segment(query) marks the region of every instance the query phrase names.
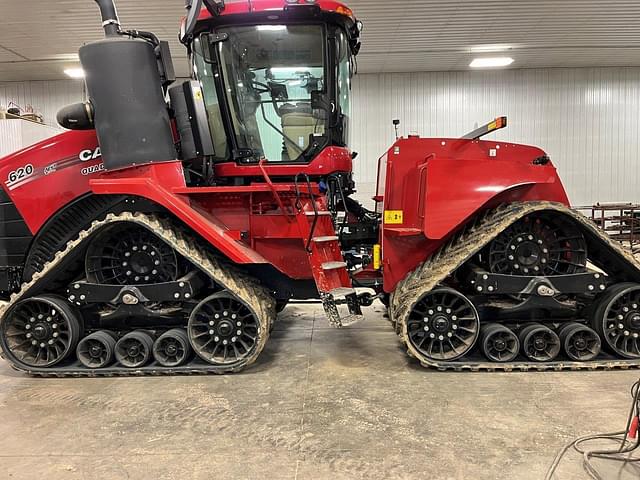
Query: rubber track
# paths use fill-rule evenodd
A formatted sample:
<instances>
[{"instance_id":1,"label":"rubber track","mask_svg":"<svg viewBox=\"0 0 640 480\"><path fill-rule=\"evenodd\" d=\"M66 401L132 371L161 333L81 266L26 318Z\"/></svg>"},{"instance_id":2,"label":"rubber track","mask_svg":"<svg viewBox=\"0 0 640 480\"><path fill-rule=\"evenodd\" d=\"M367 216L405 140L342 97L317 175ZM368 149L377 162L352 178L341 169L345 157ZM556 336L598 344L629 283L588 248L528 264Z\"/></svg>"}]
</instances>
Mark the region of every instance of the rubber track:
<instances>
[{"instance_id":1,"label":"rubber track","mask_svg":"<svg viewBox=\"0 0 640 480\"><path fill-rule=\"evenodd\" d=\"M640 284L640 264L618 243L614 241L583 215L560 204L548 202L523 202L503 206L485 213L454 236L436 253L401 281L391 297L390 317L396 331L407 348L409 355L416 358L425 366L440 370L467 371L501 371L596 370L627 369L640 367L640 360L596 360L589 362L560 361L543 363L518 361L506 363L497 363L485 361L464 361L440 362L427 359L414 348L408 340L406 322L410 312L424 294L432 290L480 251L509 226L528 215L538 212L554 212L571 218L581 226L588 242L589 252L596 252L596 263L610 267L623 276L625 281L634 281Z\"/></svg>"},{"instance_id":2,"label":"rubber track","mask_svg":"<svg viewBox=\"0 0 640 480\"><path fill-rule=\"evenodd\" d=\"M258 317L263 334L260 341L251 357L234 366L214 366L195 361L185 366L176 368L152 367L145 367L138 369L127 369L123 367L110 367L95 370L78 367L25 368L12 362L0 350L0 356L8 361L14 369L36 376L49 377L85 377L196 374L213 373L218 374L233 373L241 370L252 364L256 360L263 349L276 316L275 301L267 289L261 286L257 282L215 256L208 245L200 243L178 229L168 221L153 215L126 212L118 214L110 214L103 220L93 222L90 227L83 231L38 272L34 274L31 280L23 285L20 291L11 296L10 301L0 307L0 323L4 320L6 310L19 301L30 296L30 292L57 274L56 267L63 266L64 260L71 256L95 233L105 227L117 223L125 222L139 225L148 229L205 273L217 284L221 286L251 307Z\"/></svg>"}]
</instances>

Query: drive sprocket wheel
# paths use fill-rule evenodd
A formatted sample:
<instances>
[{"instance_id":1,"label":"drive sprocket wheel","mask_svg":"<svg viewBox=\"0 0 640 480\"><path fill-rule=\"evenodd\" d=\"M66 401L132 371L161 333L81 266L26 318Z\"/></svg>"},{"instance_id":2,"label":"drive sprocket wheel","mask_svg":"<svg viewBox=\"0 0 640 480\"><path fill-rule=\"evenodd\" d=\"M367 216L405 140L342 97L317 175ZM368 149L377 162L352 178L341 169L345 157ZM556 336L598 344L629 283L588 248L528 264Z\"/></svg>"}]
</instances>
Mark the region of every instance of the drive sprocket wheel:
<instances>
[{"instance_id":1,"label":"drive sprocket wheel","mask_svg":"<svg viewBox=\"0 0 640 480\"><path fill-rule=\"evenodd\" d=\"M129 285L140 285L175 281L179 275L179 266L176 253L170 246L144 227L123 223L119 223L100 231L91 241L85 257L85 268L88 281L102 284Z\"/></svg>"},{"instance_id":2,"label":"drive sprocket wheel","mask_svg":"<svg viewBox=\"0 0 640 480\"><path fill-rule=\"evenodd\" d=\"M460 293L450 288L439 288L423 295L413 306L404 326L409 348L416 356L435 361L453 361L466 355L474 346L479 336L480 324L478 312L470 300Z\"/></svg>"},{"instance_id":3,"label":"drive sprocket wheel","mask_svg":"<svg viewBox=\"0 0 640 480\"><path fill-rule=\"evenodd\" d=\"M510 226L499 235L490 245L488 251L488 266L491 272L497 274L535 276L546 276L576 274L585 271L587 262L587 248L584 236L577 226L571 222L564 219L546 214L537 213L528 216Z\"/></svg>"},{"instance_id":4,"label":"drive sprocket wheel","mask_svg":"<svg viewBox=\"0 0 640 480\"><path fill-rule=\"evenodd\" d=\"M632 283L622 283L610 287L599 300L593 312L591 321L592 326L602 338L605 346L611 351L624 358L633 359L640 358L640 285Z\"/></svg>"},{"instance_id":5,"label":"drive sprocket wheel","mask_svg":"<svg viewBox=\"0 0 640 480\"><path fill-rule=\"evenodd\" d=\"M225 292L219 292L205 299L196 306L192 312L188 324L188 334L191 345L198 356L207 362L214 365L233 367L240 367L255 360L264 346L269 330L269 326L260 322L255 312L245 303L229 293Z\"/></svg>"},{"instance_id":6,"label":"drive sprocket wheel","mask_svg":"<svg viewBox=\"0 0 640 480\"><path fill-rule=\"evenodd\" d=\"M82 327L79 318L71 306L61 297L44 295L23 300L15 304L5 313L0 330L0 341L4 352L14 362L29 368L42 368L54 366L67 358L74 351L82 333Z\"/></svg>"}]
</instances>

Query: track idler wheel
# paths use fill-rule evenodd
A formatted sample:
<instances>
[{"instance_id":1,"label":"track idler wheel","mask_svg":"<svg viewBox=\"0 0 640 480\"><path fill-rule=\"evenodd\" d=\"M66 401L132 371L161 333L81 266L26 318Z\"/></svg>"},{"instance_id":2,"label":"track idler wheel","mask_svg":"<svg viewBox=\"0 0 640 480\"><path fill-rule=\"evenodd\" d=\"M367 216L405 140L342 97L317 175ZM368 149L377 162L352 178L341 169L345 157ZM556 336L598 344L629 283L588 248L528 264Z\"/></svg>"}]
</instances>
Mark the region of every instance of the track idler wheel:
<instances>
[{"instance_id":1,"label":"track idler wheel","mask_svg":"<svg viewBox=\"0 0 640 480\"><path fill-rule=\"evenodd\" d=\"M138 368L144 366L151 359L154 340L146 331L139 330L127 334L118 341L115 348L115 355L118 362L123 366L127 368Z\"/></svg>"},{"instance_id":2,"label":"track idler wheel","mask_svg":"<svg viewBox=\"0 0 640 480\"><path fill-rule=\"evenodd\" d=\"M51 367L58 364L67 358L75 350L82 333L82 328L79 318L71 306L61 297L44 295L23 300L12 306L4 315L0 329L0 341L4 352L12 361L27 368L42 368Z\"/></svg>"},{"instance_id":3,"label":"track idler wheel","mask_svg":"<svg viewBox=\"0 0 640 480\"><path fill-rule=\"evenodd\" d=\"M153 354L154 358L158 364L164 367L177 367L185 364L191 355L192 351L187 334L183 329L172 329L159 337L153 345Z\"/></svg>"},{"instance_id":4,"label":"track idler wheel","mask_svg":"<svg viewBox=\"0 0 640 480\"><path fill-rule=\"evenodd\" d=\"M527 326L520 332L519 337L523 354L529 359L536 362L550 362L557 358L561 350L561 344L560 339L554 331L543 325L539 324L532 324Z\"/></svg>"},{"instance_id":5,"label":"track idler wheel","mask_svg":"<svg viewBox=\"0 0 640 480\"><path fill-rule=\"evenodd\" d=\"M508 328L502 325L495 323L482 326L481 335L481 346L483 354L491 361L500 363L505 362L511 362L517 358L520 348L520 342L518 336Z\"/></svg>"},{"instance_id":6,"label":"track idler wheel","mask_svg":"<svg viewBox=\"0 0 640 480\"><path fill-rule=\"evenodd\" d=\"M76 351L76 356L83 366L92 369L97 369L106 367L112 363L115 355L115 349L117 340L117 336L113 332L107 331L98 331L86 337L79 342Z\"/></svg>"},{"instance_id":7,"label":"track idler wheel","mask_svg":"<svg viewBox=\"0 0 640 480\"><path fill-rule=\"evenodd\" d=\"M474 346L479 336L480 326L478 313L470 300L455 290L448 288L440 288L424 294L413 307L406 321L406 336L409 341L409 348L418 358L423 357L430 361L453 361L466 355Z\"/></svg>"},{"instance_id":8,"label":"track idler wheel","mask_svg":"<svg viewBox=\"0 0 640 480\"><path fill-rule=\"evenodd\" d=\"M191 345L198 356L210 364L234 368L243 366L255 359L262 349L268 335L269 325L261 325L254 311L246 304L231 294L224 292L219 292L205 299L196 306L192 312L188 324L188 334Z\"/></svg>"},{"instance_id":9,"label":"track idler wheel","mask_svg":"<svg viewBox=\"0 0 640 480\"><path fill-rule=\"evenodd\" d=\"M600 298L595 308L591 319L593 328L600 334L607 349L623 358L632 359L640 358L640 285L632 283L622 283L613 286Z\"/></svg>"},{"instance_id":10,"label":"track idler wheel","mask_svg":"<svg viewBox=\"0 0 640 480\"><path fill-rule=\"evenodd\" d=\"M571 360L578 361L590 361L595 359L601 353L601 340L597 332L585 325L574 322L563 326L559 332L560 341L564 351Z\"/></svg>"}]
</instances>

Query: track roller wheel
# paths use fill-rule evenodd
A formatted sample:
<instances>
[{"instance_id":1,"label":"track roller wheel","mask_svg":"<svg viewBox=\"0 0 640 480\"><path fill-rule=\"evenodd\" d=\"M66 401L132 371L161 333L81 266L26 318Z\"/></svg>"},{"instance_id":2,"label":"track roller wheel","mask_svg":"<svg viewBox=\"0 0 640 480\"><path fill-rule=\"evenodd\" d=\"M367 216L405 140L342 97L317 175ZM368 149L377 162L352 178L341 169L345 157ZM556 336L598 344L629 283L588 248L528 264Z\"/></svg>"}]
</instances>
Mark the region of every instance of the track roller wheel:
<instances>
[{"instance_id":1,"label":"track roller wheel","mask_svg":"<svg viewBox=\"0 0 640 480\"><path fill-rule=\"evenodd\" d=\"M631 359L640 358L640 285L632 283L622 283L613 286L599 299L592 316L592 327L599 333L608 349L621 357Z\"/></svg>"},{"instance_id":2,"label":"track roller wheel","mask_svg":"<svg viewBox=\"0 0 640 480\"><path fill-rule=\"evenodd\" d=\"M520 342L516 334L508 328L502 325L495 323L482 326L481 333L481 346L483 354L491 361L500 363L513 361L518 355L520 348Z\"/></svg>"},{"instance_id":3,"label":"track roller wheel","mask_svg":"<svg viewBox=\"0 0 640 480\"><path fill-rule=\"evenodd\" d=\"M597 332L587 326L574 322L565 325L560 329L559 334L561 344L565 353L571 360L578 361L590 361L595 359L601 352L601 340Z\"/></svg>"},{"instance_id":4,"label":"track roller wheel","mask_svg":"<svg viewBox=\"0 0 640 480\"><path fill-rule=\"evenodd\" d=\"M83 366L92 369L96 369L103 368L111 364L114 358L115 350L117 339L116 335L112 332L108 331L98 331L86 337L79 342L76 351L77 358Z\"/></svg>"},{"instance_id":5,"label":"track roller wheel","mask_svg":"<svg viewBox=\"0 0 640 480\"><path fill-rule=\"evenodd\" d=\"M72 351L73 353L82 334L81 322L73 309L63 298L55 296L44 296L44 295L23 300L11 307L3 316L0 331L0 341L4 352L14 362L28 368L44 368L53 366L65 360Z\"/></svg>"},{"instance_id":6,"label":"track roller wheel","mask_svg":"<svg viewBox=\"0 0 640 480\"><path fill-rule=\"evenodd\" d=\"M205 299L196 306L191 314L188 325L188 334L191 345L198 356L210 364L228 367L240 367L252 362L259 355L266 340L270 325L261 325L254 311L246 304L234 296L226 292L219 292Z\"/></svg>"},{"instance_id":7,"label":"track roller wheel","mask_svg":"<svg viewBox=\"0 0 640 480\"><path fill-rule=\"evenodd\" d=\"M473 304L463 295L455 290L448 288L439 288L423 295L413 307L406 321L406 336L409 342L409 349L419 358L423 357L431 361L453 361L466 355L473 347L478 339L480 328L479 316Z\"/></svg>"},{"instance_id":8,"label":"track roller wheel","mask_svg":"<svg viewBox=\"0 0 640 480\"><path fill-rule=\"evenodd\" d=\"M554 360L559 355L561 348L560 340L557 334L552 330L540 324L535 323L527 326L520 332L519 337L523 354L529 359L536 362L549 362Z\"/></svg>"},{"instance_id":9,"label":"track roller wheel","mask_svg":"<svg viewBox=\"0 0 640 480\"><path fill-rule=\"evenodd\" d=\"M120 339L115 346L115 355L118 362L123 366L127 368L138 368L144 366L150 359L152 355L153 343L153 338L147 332L140 330L129 333Z\"/></svg>"},{"instance_id":10,"label":"track roller wheel","mask_svg":"<svg viewBox=\"0 0 640 480\"><path fill-rule=\"evenodd\" d=\"M187 362L192 352L187 333L181 329L172 329L160 336L153 345L153 355L155 360L163 367L177 367L182 365Z\"/></svg>"}]
</instances>

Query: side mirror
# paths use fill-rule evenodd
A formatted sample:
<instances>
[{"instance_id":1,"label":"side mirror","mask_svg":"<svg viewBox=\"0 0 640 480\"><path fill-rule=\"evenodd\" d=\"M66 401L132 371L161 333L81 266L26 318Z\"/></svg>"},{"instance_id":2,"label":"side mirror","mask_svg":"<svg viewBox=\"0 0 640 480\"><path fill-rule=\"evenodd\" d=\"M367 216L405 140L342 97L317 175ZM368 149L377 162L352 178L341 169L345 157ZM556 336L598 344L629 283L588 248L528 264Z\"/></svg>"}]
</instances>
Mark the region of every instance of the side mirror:
<instances>
[{"instance_id":1,"label":"side mirror","mask_svg":"<svg viewBox=\"0 0 640 480\"><path fill-rule=\"evenodd\" d=\"M209 12L212 16L218 16L225 8L225 0L185 0L185 8L187 11L187 16L184 22L180 36L180 42L186 45L193 39L193 34L203 6L203 2Z\"/></svg>"},{"instance_id":2,"label":"side mirror","mask_svg":"<svg viewBox=\"0 0 640 480\"><path fill-rule=\"evenodd\" d=\"M203 0L185 0L185 8L187 11L187 16L184 22L180 37L180 42L186 45L192 40L194 31L202 8Z\"/></svg>"},{"instance_id":3,"label":"side mirror","mask_svg":"<svg viewBox=\"0 0 640 480\"><path fill-rule=\"evenodd\" d=\"M204 3L207 9L212 16L216 16L220 14L224 10L225 6L225 0L204 0Z\"/></svg>"}]
</instances>

